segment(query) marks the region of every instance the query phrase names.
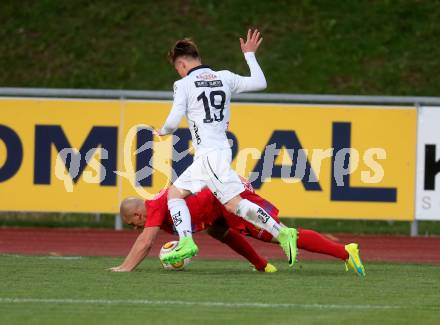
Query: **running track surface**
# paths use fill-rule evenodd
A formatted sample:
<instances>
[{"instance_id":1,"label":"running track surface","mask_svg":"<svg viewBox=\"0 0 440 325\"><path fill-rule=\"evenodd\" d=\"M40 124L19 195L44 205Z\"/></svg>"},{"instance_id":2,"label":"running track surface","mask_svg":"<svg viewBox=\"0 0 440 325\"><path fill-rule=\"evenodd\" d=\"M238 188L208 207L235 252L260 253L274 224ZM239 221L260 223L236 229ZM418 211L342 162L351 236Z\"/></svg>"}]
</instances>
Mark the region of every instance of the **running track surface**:
<instances>
[{"instance_id":1,"label":"running track surface","mask_svg":"<svg viewBox=\"0 0 440 325\"><path fill-rule=\"evenodd\" d=\"M137 231L127 231L70 229L0 228L0 254L48 255L59 256L125 256L138 235ZM379 261L413 263L425 263L440 264L440 237L416 237L365 235L361 236L342 234L340 235L326 235L342 243L356 242L360 244L362 258L366 261ZM228 247L205 234L201 233L194 236L200 250L199 259L243 259ZM278 245L266 243L251 238L247 238L260 254L270 259L285 259L284 255ZM161 244L171 240L177 240L177 237L161 232L152 251L149 256L157 256ZM300 260L326 260L334 258L312 253L300 250Z\"/></svg>"}]
</instances>

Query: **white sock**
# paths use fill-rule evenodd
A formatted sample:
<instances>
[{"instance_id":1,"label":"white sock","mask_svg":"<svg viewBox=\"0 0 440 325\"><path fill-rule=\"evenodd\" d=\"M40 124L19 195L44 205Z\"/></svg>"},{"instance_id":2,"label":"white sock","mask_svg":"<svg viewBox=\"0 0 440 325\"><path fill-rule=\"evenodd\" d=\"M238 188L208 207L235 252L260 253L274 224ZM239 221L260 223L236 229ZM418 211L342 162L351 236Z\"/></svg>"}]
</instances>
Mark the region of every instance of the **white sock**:
<instances>
[{"instance_id":1,"label":"white sock","mask_svg":"<svg viewBox=\"0 0 440 325\"><path fill-rule=\"evenodd\" d=\"M172 218L174 226L177 232L178 232L179 238L186 237L192 237L191 217L188 208L184 199L168 199L168 208Z\"/></svg>"},{"instance_id":2,"label":"white sock","mask_svg":"<svg viewBox=\"0 0 440 325\"><path fill-rule=\"evenodd\" d=\"M246 199L242 199L238 205L236 212L236 214L258 227L263 229L269 233L276 238L278 237L280 230L282 226L274 219L264 209L257 205Z\"/></svg>"}]
</instances>

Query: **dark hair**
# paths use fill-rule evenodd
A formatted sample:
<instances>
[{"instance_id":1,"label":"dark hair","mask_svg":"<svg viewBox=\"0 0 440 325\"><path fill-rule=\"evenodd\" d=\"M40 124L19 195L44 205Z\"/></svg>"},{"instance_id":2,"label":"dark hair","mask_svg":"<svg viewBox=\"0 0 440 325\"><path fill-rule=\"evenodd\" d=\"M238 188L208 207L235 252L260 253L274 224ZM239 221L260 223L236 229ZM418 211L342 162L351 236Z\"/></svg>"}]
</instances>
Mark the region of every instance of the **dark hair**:
<instances>
[{"instance_id":1,"label":"dark hair","mask_svg":"<svg viewBox=\"0 0 440 325\"><path fill-rule=\"evenodd\" d=\"M189 38L184 38L186 39L179 40L177 41L171 50L169 50L168 54L168 58L171 64L175 64L174 63L177 59L178 58L184 56L188 56L195 59L200 59L200 57L198 49L196 44Z\"/></svg>"}]
</instances>

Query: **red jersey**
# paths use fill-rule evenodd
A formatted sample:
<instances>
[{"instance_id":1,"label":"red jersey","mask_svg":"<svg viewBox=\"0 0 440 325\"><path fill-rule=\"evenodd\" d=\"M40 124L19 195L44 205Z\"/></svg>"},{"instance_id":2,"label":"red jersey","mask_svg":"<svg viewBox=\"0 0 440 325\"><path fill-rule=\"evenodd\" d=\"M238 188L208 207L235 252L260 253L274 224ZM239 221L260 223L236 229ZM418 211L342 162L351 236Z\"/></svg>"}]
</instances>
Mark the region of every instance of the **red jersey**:
<instances>
[{"instance_id":1,"label":"red jersey","mask_svg":"<svg viewBox=\"0 0 440 325\"><path fill-rule=\"evenodd\" d=\"M192 231L197 232L204 230L211 226L218 218L224 218L228 226L238 231L244 235L248 235L265 241L269 241L273 238L270 234L246 221L240 217L227 211L225 207L217 199L208 188L204 188L202 191L194 195L188 196L185 200L191 215ZM144 227L159 227L165 231L171 233L176 233L167 204L167 194L168 190L164 190L154 199L145 201L147 212L146 222ZM269 202L255 193L249 182L243 180L245 187L245 191L240 194L240 196L258 205L264 209L275 219L279 222L278 213L278 209Z\"/></svg>"},{"instance_id":2,"label":"red jersey","mask_svg":"<svg viewBox=\"0 0 440 325\"><path fill-rule=\"evenodd\" d=\"M194 232L198 232L206 229L213 224L216 219L221 216L222 212L221 210L222 206L220 202L215 197L208 188L204 188L202 191L194 195L188 196L185 200L191 215L192 231ZM157 226L170 233L176 233L174 227L167 205L167 190L160 192L157 197L151 200L146 200L145 204L147 212L145 227L152 227Z\"/></svg>"}]
</instances>

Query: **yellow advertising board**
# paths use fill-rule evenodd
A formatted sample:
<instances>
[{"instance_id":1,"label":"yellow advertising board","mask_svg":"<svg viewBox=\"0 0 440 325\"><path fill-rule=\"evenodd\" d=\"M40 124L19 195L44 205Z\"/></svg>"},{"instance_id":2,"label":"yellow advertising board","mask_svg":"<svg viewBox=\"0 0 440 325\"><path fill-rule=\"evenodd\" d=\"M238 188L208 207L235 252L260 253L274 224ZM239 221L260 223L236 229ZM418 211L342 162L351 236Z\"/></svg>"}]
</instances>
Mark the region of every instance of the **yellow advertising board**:
<instances>
[{"instance_id":1,"label":"yellow advertising board","mask_svg":"<svg viewBox=\"0 0 440 325\"><path fill-rule=\"evenodd\" d=\"M80 148L90 133L93 126L104 126L109 127L104 130L117 135L118 125L119 127L122 102L114 101L53 100L49 99L6 99L0 101L0 142L4 144L0 152L0 156L5 160L13 161L16 166L10 170L5 170L5 165L1 168L0 176L0 210L29 211L62 211L82 212L93 211L112 212L116 211L118 204L117 200L117 186L103 186L98 183L85 182L82 176L73 187L73 191L68 191L63 180L56 177L55 168L59 150L53 142L68 147ZM22 155L19 154L19 147L10 139L17 138L21 146ZM85 167L84 172L94 172L90 167ZM4 135L16 133L6 140ZM11 146L4 145L10 142Z\"/></svg>"},{"instance_id":2,"label":"yellow advertising board","mask_svg":"<svg viewBox=\"0 0 440 325\"><path fill-rule=\"evenodd\" d=\"M410 220L414 218L414 200L416 129L416 110L411 108L391 108L377 107L252 104L239 104L234 107L231 120L231 130L239 140L240 148L255 147L262 151L268 144L276 142L279 148L304 149L307 153L307 161L315 182L307 182L307 177L300 179L280 177L267 178L264 182L254 181L253 185L263 197L269 198L280 210L280 214L284 216L331 218L353 218ZM272 169L272 174L276 174L273 165L292 164L288 150L280 150L279 155L275 157L273 164L267 163ZM346 151L351 153L349 175L341 177L344 172L344 156L336 153L343 153L343 148L352 148ZM255 167L261 157L255 159L249 158L245 166L246 175L255 170L262 170ZM359 159L355 167L355 151Z\"/></svg>"},{"instance_id":3,"label":"yellow advertising board","mask_svg":"<svg viewBox=\"0 0 440 325\"><path fill-rule=\"evenodd\" d=\"M414 200L416 145L416 109L409 107L381 107L256 104L238 104L233 104L229 136L233 141L234 167L241 175L250 178L258 193L275 204L280 210L280 215L288 217L384 219L409 220L414 219ZM167 101L32 99L0 99L0 210L7 211L117 212L120 200L129 195L140 195L149 199L176 177L191 163L190 134L184 121L174 135L158 139L152 135L151 127L161 127L172 105Z\"/></svg>"}]
</instances>

